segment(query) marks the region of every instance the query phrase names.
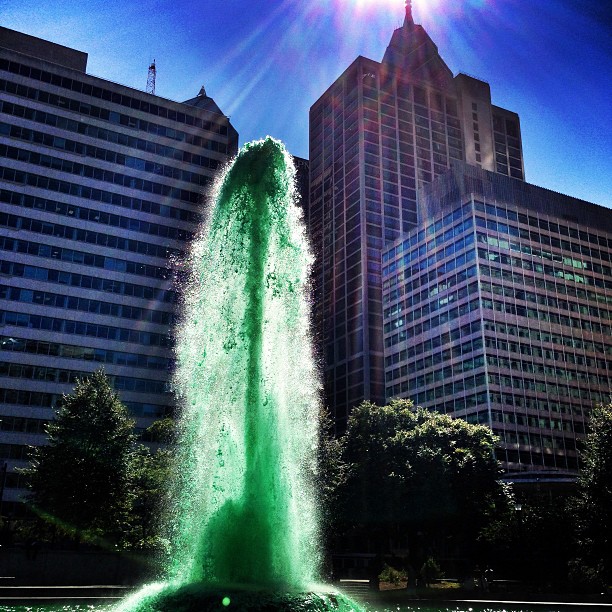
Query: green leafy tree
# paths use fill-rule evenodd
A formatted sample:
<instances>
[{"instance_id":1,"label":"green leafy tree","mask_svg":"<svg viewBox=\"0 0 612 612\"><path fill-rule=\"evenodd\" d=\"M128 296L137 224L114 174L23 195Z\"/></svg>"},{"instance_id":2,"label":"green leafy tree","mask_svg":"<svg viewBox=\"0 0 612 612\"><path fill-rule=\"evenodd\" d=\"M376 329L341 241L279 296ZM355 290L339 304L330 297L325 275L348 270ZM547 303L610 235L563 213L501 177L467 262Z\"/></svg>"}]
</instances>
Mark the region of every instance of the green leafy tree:
<instances>
[{"instance_id":1,"label":"green leafy tree","mask_svg":"<svg viewBox=\"0 0 612 612\"><path fill-rule=\"evenodd\" d=\"M412 564L424 562L436 546L449 545L449 539L464 547L473 545L480 531L495 516L506 509L510 501L507 491L498 481L502 470L494 457L495 437L489 428L415 407L410 400L392 400L388 406L378 406L366 401L352 411L344 439L344 459L350 466L342 498L343 517L346 525L360 533L362 542L369 541L372 552L386 553L390 540L401 541L407 537L414 556Z\"/></svg>"},{"instance_id":2,"label":"green leafy tree","mask_svg":"<svg viewBox=\"0 0 612 612\"><path fill-rule=\"evenodd\" d=\"M155 550L165 549L165 540L161 531L161 516L167 508L167 500L172 470L173 451L169 449L161 448L154 451L141 444L134 456L133 469L133 501L130 516L130 524L126 539L130 549Z\"/></svg>"},{"instance_id":3,"label":"green leafy tree","mask_svg":"<svg viewBox=\"0 0 612 612\"><path fill-rule=\"evenodd\" d=\"M29 500L36 512L53 523L56 529L84 541L108 540L112 542L120 542L124 536L133 498L131 485L134 449L133 421L129 418L127 410L111 387L103 370L99 370L87 378L78 381L73 392L63 397L56 410L55 418L47 427L48 445L35 448L32 453L30 467L26 470L31 491Z\"/></svg>"},{"instance_id":4,"label":"green leafy tree","mask_svg":"<svg viewBox=\"0 0 612 612\"><path fill-rule=\"evenodd\" d=\"M321 523L322 540L327 552L334 548L334 540L337 535L336 526L334 519L339 500L339 493L347 477L347 466L343 459L342 439L333 436L333 423L327 409L321 409L319 416L319 441L317 451L316 479ZM329 565L330 559L328 554L326 559ZM326 571L331 572L331 564Z\"/></svg>"},{"instance_id":5,"label":"green leafy tree","mask_svg":"<svg viewBox=\"0 0 612 612\"><path fill-rule=\"evenodd\" d=\"M571 542L558 534L571 534L573 529L573 520L566 507L566 495L558 493L554 495L548 490L540 492L532 491L517 503L508 508L507 512L500 516L481 532L480 541L488 562L499 576L511 579L517 579L535 586L549 585L557 592L563 592L567 587L568 563L573 553Z\"/></svg>"},{"instance_id":6,"label":"green leafy tree","mask_svg":"<svg viewBox=\"0 0 612 612\"><path fill-rule=\"evenodd\" d=\"M586 588L601 588L612 584L612 403L605 405L598 405L593 408L590 417L589 432L586 437L581 455L582 459L582 470L578 482L578 491L570 505L576 527L576 540L578 556L572 564L572 579Z\"/></svg>"},{"instance_id":7,"label":"green leafy tree","mask_svg":"<svg viewBox=\"0 0 612 612\"><path fill-rule=\"evenodd\" d=\"M439 578L442 576L441 570L436 560L430 556L423 564L420 570L420 574L425 586L428 586L432 584Z\"/></svg>"},{"instance_id":8,"label":"green leafy tree","mask_svg":"<svg viewBox=\"0 0 612 612\"><path fill-rule=\"evenodd\" d=\"M164 514L168 509L168 499L173 471L174 444L176 440L175 422L170 417L155 422L147 428L144 439L154 444L163 445L157 448L141 445L137 449L134 455L132 478L133 500L130 518L130 527L127 538L130 548L137 549L164 551L167 547L162 528Z\"/></svg>"}]
</instances>

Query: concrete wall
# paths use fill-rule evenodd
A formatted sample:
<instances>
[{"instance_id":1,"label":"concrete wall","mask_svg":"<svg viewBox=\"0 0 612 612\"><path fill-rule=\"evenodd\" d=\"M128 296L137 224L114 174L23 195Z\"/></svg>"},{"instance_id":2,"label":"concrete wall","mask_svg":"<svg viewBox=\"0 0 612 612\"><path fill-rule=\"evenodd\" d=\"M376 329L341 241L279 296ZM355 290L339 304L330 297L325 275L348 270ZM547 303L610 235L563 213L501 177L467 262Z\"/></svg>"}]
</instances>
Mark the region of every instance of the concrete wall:
<instances>
[{"instance_id":1,"label":"concrete wall","mask_svg":"<svg viewBox=\"0 0 612 612\"><path fill-rule=\"evenodd\" d=\"M131 586L141 584L156 577L154 561L143 556L110 552L84 551L35 550L23 548L9 548L1 547L0 552L0 574L2 585L9 586L32 585L122 585Z\"/></svg>"}]
</instances>

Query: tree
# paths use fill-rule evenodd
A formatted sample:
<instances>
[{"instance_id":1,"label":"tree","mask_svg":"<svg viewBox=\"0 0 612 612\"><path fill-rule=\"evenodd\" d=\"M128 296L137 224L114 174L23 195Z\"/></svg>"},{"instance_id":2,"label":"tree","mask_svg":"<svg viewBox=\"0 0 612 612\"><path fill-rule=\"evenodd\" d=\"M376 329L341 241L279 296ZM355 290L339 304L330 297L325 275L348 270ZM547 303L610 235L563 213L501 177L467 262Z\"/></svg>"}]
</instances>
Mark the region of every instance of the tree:
<instances>
[{"instance_id":1,"label":"tree","mask_svg":"<svg viewBox=\"0 0 612 612\"><path fill-rule=\"evenodd\" d=\"M166 510L168 493L172 471L173 452L169 449L161 448L154 451L141 444L134 455L133 470L133 501L129 520L130 524L126 537L126 544L133 549L147 550L165 548L164 539L161 530L161 514Z\"/></svg>"},{"instance_id":2,"label":"tree","mask_svg":"<svg viewBox=\"0 0 612 612\"><path fill-rule=\"evenodd\" d=\"M400 542L407 538L409 547L415 554L413 564L425 561L436 545L447 547L450 540L464 549L473 545L481 529L498 513L506 509L510 501L507 491L499 481L501 469L494 456L495 437L489 428L415 407L410 400L392 400L388 406L378 406L366 401L352 411L344 439L344 459L350 466L346 484L343 488L343 517L347 525L357 529L363 539L370 541L373 552L386 553L391 539Z\"/></svg>"},{"instance_id":3,"label":"tree","mask_svg":"<svg viewBox=\"0 0 612 612\"><path fill-rule=\"evenodd\" d=\"M508 508L507 512L500 516L482 531L479 539L495 571L507 578L516 579L536 585L550 585L557 593L567 589L568 563L573 554L571 542L559 534L572 534L574 522L566 507L566 495L560 492L555 494L547 489L543 491L530 490L528 494L521 497L520 502Z\"/></svg>"},{"instance_id":4,"label":"tree","mask_svg":"<svg viewBox=\"0 0 612 612\"><path fill-rule=\"evenodd\" d=\"M319 437L317 451L316 474L315 482L317 487L322 539L326 554L327 572L331 573L329 550L333 549L334 540L337 535L334 518L339 500L339 493L346 479L347 467L343 460L342 439L333 436L333 423L328 410L323 408L319 414Z\"/></svg>"},{"instance_id":5,"label":"tree","mask_svg":"<svg viewBox=\"0 0 612 612\"><path fill-rule=\"evenodd\" d=\"M103 370L99 370L87 378L78 380L73 393L63 396L56 410L55 418L47 427L48 445L35 448L32 452L30 466L26 471L31 491L29 500L36 512L52 521L59 530L81 540L96 541L103 539L118 542L123 536L132 501L131 483L134 447L133 421L129 418L127 410L111 387Z\"/></svg>"},{"instance_id":6,"label":"tree","mask_svg":"<svg viewBox=\"0 0 612 612\"><path fill-rule=\"evenodd\" d=\"M174 445L176 438L175 422L170 417L155 422L147 428L144 439L155 444L165 445L155 449L144 445L139 445L134 454L132 483L133 499L127 543L132 549L153 549L162 550L166 548L166 541L162 529L162 517L168 509L168 500L173 469Z\"/></svg>"},{"instance_id":7,"label":"tree","mask_svg":"<svg viewBox=\"0 0 612 612\"><path fill-rule=\"evenodd\" d=\"M578 492L570 504L575 524L578 555L572 565L572 578L587 588L602 588L612 583L612 403L605 405L596 405L590 414L589 431L586 437L581 455L582 461L582 469L578 482Z\"/></svg>"}]
</instances>

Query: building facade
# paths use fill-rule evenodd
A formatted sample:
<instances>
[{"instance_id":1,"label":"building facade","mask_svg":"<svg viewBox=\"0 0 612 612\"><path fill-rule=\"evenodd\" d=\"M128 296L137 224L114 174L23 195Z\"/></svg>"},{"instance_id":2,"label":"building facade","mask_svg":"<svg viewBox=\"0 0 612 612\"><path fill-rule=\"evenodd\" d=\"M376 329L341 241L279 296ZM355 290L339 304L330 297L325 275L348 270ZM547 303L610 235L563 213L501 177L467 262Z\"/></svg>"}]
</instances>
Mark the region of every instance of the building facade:
<instances>
[{"instance_id":1,"label":"building facade","mask_svg":"<svg viewBox=\"0 0 612 612\"><path fill-rule=\"evenodd\" d=\"M169 334L175 319L176 290L173 284L173 259L180 259L201 220L206 191L218 167L237 151L238 138L235 129L203 89L194 99L178 103L86 74L87 54L0 27L0 429L0 462L8 464L2 511L9 512L24 490L15 468L26 465L27 446L45 443L44 426L60 396L72 390L75 380L103 366L140 429L171 412L173 401L167 385L174 358Z\"/></svg>"},{"instance_id":2,"label":"building facade","mask_svg":"<svg viewBox=\"0 0 612 612\"><path fill-rule=\"evenodd\" d=\"M308 225L317 258L314 271L315 328L323 365L326 402L332 410L338 431L343 431L351 408L366 398L379 403L385 401L381 251L388 244L415 227L418 221L417 192L445 171L454 159L524 180L520 123L517 114L492 105L489 84L463 74L454 77L423 27L414 23L409 2L403 26L395 31L381 63L359 56L310 109L310 194Z\"/></svg>"},{"instance_id":3,"label":"building facade","mask_svg":"<svg viewBox=\"0 0 612 612\"><path fill-rule=\"evenodd\" d=\"M557 479L574 476L579 467L575 442L583 436L589 411L595 403L608 402L612 385L612 210L470 166L459 163L420 193L420 225L383 250L383 285L386 398L409 397L420 405L491 427L502 441L497 452L509 478L519 481L526 478Z\"/></svg>"}]
</instances>

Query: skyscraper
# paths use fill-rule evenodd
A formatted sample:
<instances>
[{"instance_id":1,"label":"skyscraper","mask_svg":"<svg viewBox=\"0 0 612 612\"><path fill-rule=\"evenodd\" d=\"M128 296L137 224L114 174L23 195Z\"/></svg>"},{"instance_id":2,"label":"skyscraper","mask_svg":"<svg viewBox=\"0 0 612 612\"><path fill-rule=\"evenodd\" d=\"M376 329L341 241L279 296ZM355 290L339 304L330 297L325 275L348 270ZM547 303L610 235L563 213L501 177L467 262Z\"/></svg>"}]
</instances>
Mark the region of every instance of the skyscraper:
<instances>
[{"instance_id":1,"label":"skyscraper","mask_svg":"<svg viewBox=\"0 0 612 612\"><path fill-rule=\"evenodd\" d=\"M595 403L608 402L612 379L612 210L471 166L455 162L452 168L420 192L420 225L383 250L383 301L387 397L410 397L420 405L491 427L501 440L497 453L509 477L517 482L533 479L557 481L574 477L580 465L576 444L585 432L589 412Z\"/></svg>"},{"instance_id":2,"label":"skyscraper","mask_svg":"<svg viewBox=\"0 0 612 612\"><path fill-rule=\"evenodd\" d=\"M86 53L0 27L0 355L0 462L8 462L4 510L22 494L22 484L14 468L25 465L27 446L45 443L44 426L61 394L71 392L75 379L103 366L141 429L172 410L172 399L167 386L173 358L169 333L175 319L176 293L172 283L172 258L180 258L202 217L204 196L217 168L237 151L237 132L203 88L195 98L178 103L86 74Z\"/></svg>"},{"instance_id":3,"label":"skyscraper","mask_svg":"<svg viewBox=\"0 0 612 612\"><path fill-rule=\"evenodd\" d=\"M317 257L314 272L315 327L324 363L326 402L332 409L338 430L342 431L351 408L364 399L385 402L381 254L382 248L418 224L417 192L448 168L452 160L466 161L492 171L524 179L520 123L516 113L492 105L489 84L463 74L454 77L438 53L436 46L421 26L414 23L411 7L408 1L403 26L395 31L381 63L359 56L310 109L310 198L308 218L310 234Z\"/></svg>"}]
</instances>

